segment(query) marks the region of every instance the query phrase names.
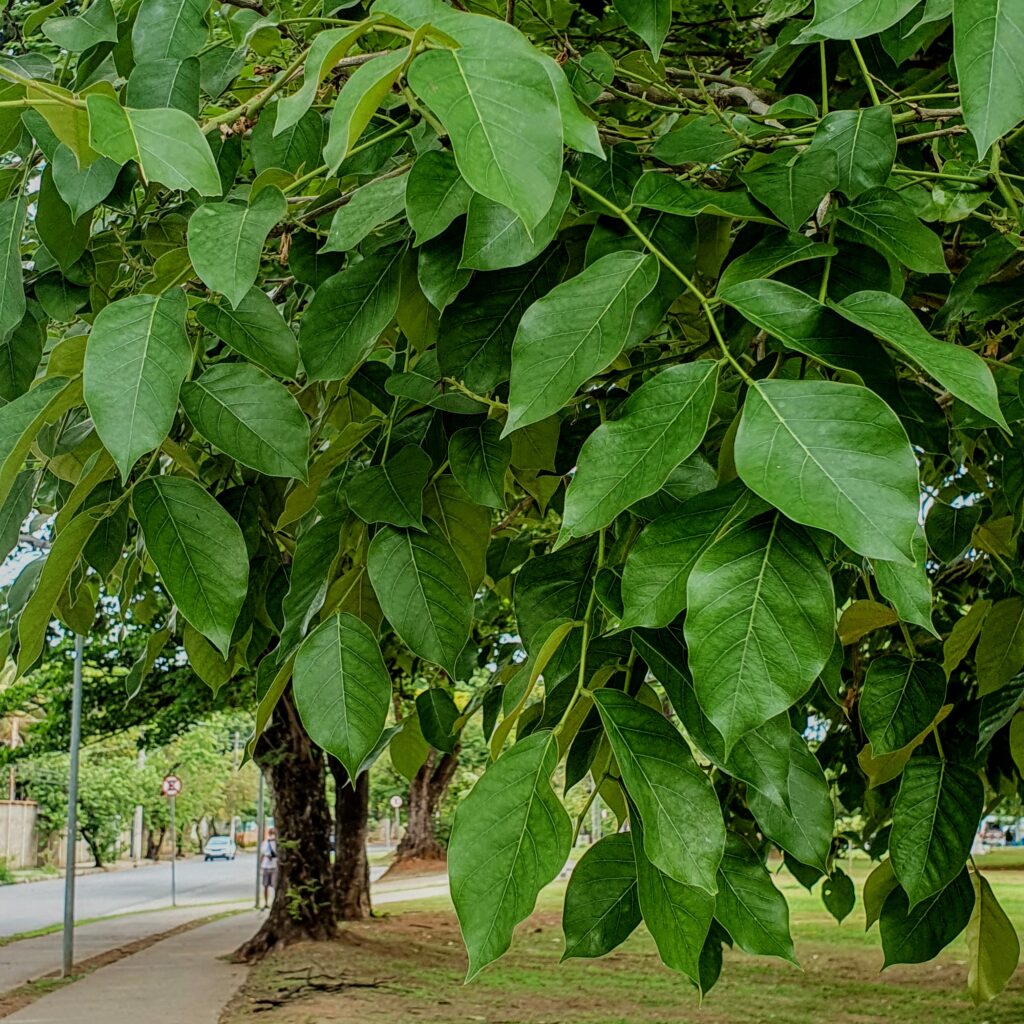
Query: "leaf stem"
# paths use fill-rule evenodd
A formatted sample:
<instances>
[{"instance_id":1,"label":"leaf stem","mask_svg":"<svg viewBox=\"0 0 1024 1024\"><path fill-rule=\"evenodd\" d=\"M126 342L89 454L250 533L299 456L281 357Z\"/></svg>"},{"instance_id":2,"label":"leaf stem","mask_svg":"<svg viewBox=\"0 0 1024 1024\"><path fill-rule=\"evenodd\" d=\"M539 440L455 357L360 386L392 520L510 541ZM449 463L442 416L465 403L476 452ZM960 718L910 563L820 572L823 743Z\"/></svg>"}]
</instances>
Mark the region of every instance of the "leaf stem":
<instances>
[{"instance_id":1,"label":"leaf stem","mask_svg":"<svg viewBox=\"0 0 1024 1024\"><path fill-rule=\"evenodd\" d=\"M243 103L220 114L213 117L202 126L202 130L206 135L222 124L228 124L239 119L258 112L282 88L292 80L296 73L304 64L310 50L306 49L301 52L267 87Z\"/></svg>"},{"instance_id":2,"label":"leaf stem","mask_svg":"<svg viewBox=\"0 0 1024 1024\"><path fill-rule=\"evenodd\" d=\"M868 69L861 51L855 39L851 39L850 44L860 69L873 104L875 106L880 106L881 102L875 86L873 78Z\"/></svg>"},{"instance_id":3,"label":"leaf stem","mask_svg":"<svg viewBox=\"0 0 1024 1024\"><path fill-rule=\"evenodd\" d=\"M822 117L826 117L829 112L828 91L828 83L825 40L819 41L819 57L821 81L821 105Z\"/></svg>"},{"instance_id":4,"label":"leaf stem","mask_svg":"<svg viewBox=\"0 0 1024 1024\"><path fill-rule=\"evenodd\" d=\"M1000 163L1002 155L1001 145L997 142L993 145L990 166L990 174L1005 202L1011 214L1019 225L1021 221L1021 212L1011 189L1000 171Z\"/></svg>"}]
</instances>

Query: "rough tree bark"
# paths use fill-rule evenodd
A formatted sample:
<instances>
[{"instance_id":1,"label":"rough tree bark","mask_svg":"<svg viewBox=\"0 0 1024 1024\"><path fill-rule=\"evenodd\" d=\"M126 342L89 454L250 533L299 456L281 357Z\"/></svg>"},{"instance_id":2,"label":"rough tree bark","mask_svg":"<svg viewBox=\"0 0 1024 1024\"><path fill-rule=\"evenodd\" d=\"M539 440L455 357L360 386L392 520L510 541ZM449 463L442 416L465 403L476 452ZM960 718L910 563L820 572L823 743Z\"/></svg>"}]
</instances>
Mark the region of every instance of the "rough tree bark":
<instances>
[{"instance_id":1,"label":"rough tree bark","mask_svg":"<svg viewBox=\"0 0 1024 1024\"><path fill-rule=\"evenodd\" d=\"M335 819L334 823L335 847L334 880L335 907L338 918L346 921L367 919L371 911L369 866L366 845L368 827L369 781L368 773L364 772L353 786L346 770L334 757L328 757L328 763L335 780Z\"/></svg>"},{"instance_id":2,"label":"rough tree bark","mask_svg":"<svg viewBox=\"0 0 1024 1024\"><path fill-rule=\"evenodd\" d=\"M278 864L277 881L272 907L258 932L235 953L235 960L252 961L262 958L271 948L304 940L323 941L336 935L337 915L329 842L331 821L325 790L324 754L311 742L302 727L289 690L283 695L259 743L256 756L267 777L273 795Z\"/></svg>"},{"instance_id":3,"label":"rough tree bark","mask_svg":"<svg viewBox=\"0 0 1024 1024\"><path fill-rule=\"evenodd\" d=\"M424 861L433 861L442 864L446 861L446 849L438 842L434 829L434 815L457 769L459 748L455 747L455 753L447 753L431 750L425 762L411 782L409 792L407 828L397 848L395 860L388 871L414 868Z\"/></svg>"},{"instance_id":4,"label":"rough tree bark","mask_svg":"<svg viewBox=\"0 0 1024 1024\"><path fill-rule=\"evenodd\" d=\"M166 836L166 826L158 831L149 830L146 835L146 848L145 859L156 861L160 859L162 847Z\"/></svg>"}]
</instances>

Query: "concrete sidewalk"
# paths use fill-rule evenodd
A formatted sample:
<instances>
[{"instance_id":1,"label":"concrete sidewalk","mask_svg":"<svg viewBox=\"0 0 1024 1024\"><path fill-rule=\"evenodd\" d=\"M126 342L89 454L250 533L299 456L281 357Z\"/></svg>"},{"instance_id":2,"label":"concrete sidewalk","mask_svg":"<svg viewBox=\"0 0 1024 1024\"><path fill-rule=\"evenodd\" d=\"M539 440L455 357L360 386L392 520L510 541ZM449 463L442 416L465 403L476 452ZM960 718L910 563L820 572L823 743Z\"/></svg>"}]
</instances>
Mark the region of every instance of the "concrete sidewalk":
<instances>
[{"instance_id":1,"label":"concrete sidewalk","mask_svg":"<svg viewBox=\"0 0 1024 1024\"><path fill-rule=\"evenodd\" d=\"M209 924L159 942L149 948L106 967L49 994L4 1019L4 1024L106 1024L114 1020L137 1018L151 1024L216 1024L223 1009L244 980L246 968L222 960L258 929L261 915L252 910Z\"/></svg>"}]
</instances>

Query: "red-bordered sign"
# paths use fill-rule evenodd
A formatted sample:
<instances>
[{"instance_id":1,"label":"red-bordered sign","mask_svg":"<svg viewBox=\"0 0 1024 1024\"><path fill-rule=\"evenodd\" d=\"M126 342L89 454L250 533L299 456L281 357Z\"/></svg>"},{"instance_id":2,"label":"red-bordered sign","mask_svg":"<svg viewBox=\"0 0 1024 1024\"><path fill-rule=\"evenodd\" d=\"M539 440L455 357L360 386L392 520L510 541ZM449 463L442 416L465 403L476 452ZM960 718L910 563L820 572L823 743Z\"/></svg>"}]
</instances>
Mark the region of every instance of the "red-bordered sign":
<instances>
[{"instance_id":1,"label":"red-bordered sign","mask_svg":"<svg viewBox=\"0 0 1024 1024\"><path fill-rule=\"evenodd\" d=\"M172 775L167 775L162 782L162 794L168 797L177 795L181 793L183 786L182 782L179 777Z\"/></svg>"}]
</instances>

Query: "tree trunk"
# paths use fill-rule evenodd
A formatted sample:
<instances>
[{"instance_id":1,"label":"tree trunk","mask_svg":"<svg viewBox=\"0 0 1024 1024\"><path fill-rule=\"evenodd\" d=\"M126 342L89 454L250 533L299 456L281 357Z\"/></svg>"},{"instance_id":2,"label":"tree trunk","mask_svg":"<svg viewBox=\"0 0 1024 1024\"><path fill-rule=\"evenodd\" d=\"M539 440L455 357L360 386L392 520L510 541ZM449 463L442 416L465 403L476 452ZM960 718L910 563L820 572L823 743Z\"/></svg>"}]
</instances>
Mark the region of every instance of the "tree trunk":
<instances>
[{"instance_id":1,"label":"tree trunk","mask_svg":"<svg viewBox=\"0 0 1024 1024\"><path fill-rule=\"evenodd\" d=\"M369 785L368 772L364 772L353 786L346 770L335 758L329 757L328 762L335 781L335 817L334 826L335 846L334 883L336 912L340 920L360 920L370 917L371 909L369 868L366 846L368 825Z\"/></svg>"},{"instance_id":2,"label":"tree trunk","mask_svg":"<svg viewBox=\"0 0 1024 1024\"><path fill-rule=\"evenodd\" d=\"M146 838L146 848L145 859L156 861L160 859L162 847L166 834L166 828L161 828L158 833L152 830L148 830Z\"/></svg>"},{"instance_id":3,"label":"tree trunk","mask_svg":"<svg viewBox=\"0 0 1024 1024\"><path fill-rule=\"evenodd\" d=\"M234 954L236 960L253 961L262 958L273 947L306 940L323 941L335 936L337 918L329 842L331 819L326 799L323 751L308 739L297 713L289 690L285 693L275 709L272 720L258 742L257 761L266 772L273 797L277 843L277 880L272 907L260 930Z\"/></svg>"},{"instance_id":4,"label":"tree trunk","mask_svg":"<svg viewBox=\"0 0 1024 1024\"><path fill-rule=\"evenodd\" d=\"M394 862L389 870L413 868L421 861L431 861L443 864L446 860L446 852L435 836L434 817L438 807L453 777L458 764L458 746L452 754L431 750L424 764L410 783L407 828L399 844Z\"/></svg>"}]
</instances>

